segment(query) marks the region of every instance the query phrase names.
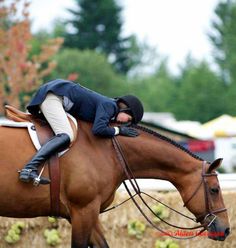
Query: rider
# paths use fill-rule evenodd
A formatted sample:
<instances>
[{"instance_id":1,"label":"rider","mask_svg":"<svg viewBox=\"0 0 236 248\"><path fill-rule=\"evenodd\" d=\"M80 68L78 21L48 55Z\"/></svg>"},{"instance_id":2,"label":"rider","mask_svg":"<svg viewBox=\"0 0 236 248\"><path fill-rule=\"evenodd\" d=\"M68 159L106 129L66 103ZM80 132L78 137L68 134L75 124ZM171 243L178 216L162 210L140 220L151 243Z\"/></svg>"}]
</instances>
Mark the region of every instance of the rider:
<instances>
[{"instance_id":1,"label":"rider","mask_svg":"<svg viewBox=\"0 0 236 248\"><path fill-rule=\"evenodd\" d=\"M67 112L76 118L93 123L92 131L94 135L97 135L105 137L112 137L116 135L120 135L132 137L138 136L138 132L134 129L127 126L121 126L109 127L109 122L113 120L119 123L126 123L130 122L136 124L142 119L143 113L143 106L139 99L132 95L128 95L116 98L109 98L86 88L77 83L68 80L56 79L41 86L27 107L28 111L34 116L43 117L47 120L55 134L52 138L41 147L39 151L35 154L30 162L26 164L25 168L21 170L19 178L22 182L27 182L34 181L38 177L37 170L38 166L48 159L52 155L66 149L75 138L70 124L66 114ZM41 184L46 184L50 183L50 179L41 176L40 181Z\"/></svg>"}]
</instances>

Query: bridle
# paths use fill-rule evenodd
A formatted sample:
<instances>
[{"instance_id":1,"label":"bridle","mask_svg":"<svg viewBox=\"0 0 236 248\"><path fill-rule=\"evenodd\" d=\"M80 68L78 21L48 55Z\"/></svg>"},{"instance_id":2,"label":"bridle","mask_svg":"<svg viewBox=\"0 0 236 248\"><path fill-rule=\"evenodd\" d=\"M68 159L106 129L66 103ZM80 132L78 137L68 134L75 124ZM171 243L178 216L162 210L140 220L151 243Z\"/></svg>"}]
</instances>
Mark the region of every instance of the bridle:
<instances>
[{"instance_id":1,"label":"bridle","mask_svg":"<svg viewBox=\"0 0 236 248\"><path fill-rule=\"evenodd\" d=\"M153 227L161 232L166 235L178 239L190 239L200 235L203 232L212 225L217 217L215 214L226 211L228 210L225 208L216 209L216 210L212 209L209 198L209 189L208 184L206 178L212 176L216 176L217 178L217 173L213 172L214 173L206 173L206 166L207 162L203 160L202 168L202 172L201 174L202 178L200 183L192 194L184 204L184 207L191 201L200 189L202 184L204 185L205 205L205 213L199 216L195 219L191 217L187 216L180 212L165 204L146 193L141 191L139 187L135 177L126 160L120 144L116 138L112 138L112 143L116 152L117 157L120 163L128 181L129 181L135 193L135 195L132 194L125 181L123 181L124 186L130 197L128 200L130 199L132 200L138 209L144 217ZM181 227L170 223L155 214L155 213L146 202L142 196L143 194L149 197L170 209L178 214L194 221L195 223L203 221L203 224L193 227ZM137 195L143 203L151 212L163 222L167 224L172 227L184 230L191 230L195 229L202 228L197 234L190 237L178 237L174 236L158 227L144 212L140 207L138 203L135 198ZM104 212L108 211L117 207L116 205L110 208L103 211ZM209 217L213 217L212 218L209 223L208 219ZM126 199L125 201L118 205L118 206L127 201Z\"/></svg>"},{"instance_id":2,"label":"bridle","mask_svg":"<svg viewBox=\"0 0 236 248\"><path fill-rule=\"evenodd\" d=\"M206 173L206 166L207 162L205 161L203 161L202 166L202 172L201 174L202 178L199 185L193 193L184 204L183 206L186 207L187 205L193 198L199 190L202 184L203 184L204 188L205 206L205 213L197 217L196 221L198 222L205 221L208 217L212 216L213 218L209 224L207 225L209 226L212 224L217 217L215 214L218 213L223 212L228 210L225 208L221 208L213 210L211 205L210 202L209 191L209 187L206 178L214 176L217 177L217 173L215 172L210 173Z\"/></svg>"},{"instance_id":3,"label":"bridle","mask_svg":"<svg viewBox=\"0 0 236 248\"><path fill-rule=\"evenodd\" d=\"M177 239L189 239L198 236L208 228L212 225L217 217L215 214L226 211L228 210L225 208L221 208L213 210L209 198L209 189L208 184L206 178L212 176L216 176L217 178L217 173L213 172L214 173L206 173L206 166L207 162L203 161L202 167L202 171L201 175L202 177L200 183L196 188L192 194L184 204L184 207L191 201L200 189L202 184L204 185L205 207L205 213L199 216L195 219L191 217L187 216L180 212L170 207L146 193L142 192L139 187L135 177L128 164L126 160L120 144L115 137L111 139L116 153L117 157L120 163L128 181L129 181L136 195L132 195L132 194L127 185L125 181L123 181L124 186L130 197L138 209L144 217L153 227L166 235L170 236ZM149 197L167 207L178 214L194 221L195 223L203 221L203 224L193 227L181 227L170 223L156 215L143 198L141 194L143 194ZM202 228L197 234L190 237L177 237L170 234L164 231L155 224L150 219L144 212L140 207L135 198L133 198L137 195L148 209L157 217L163 222L170 226L184 230L191 230L195 229ZM116 206L103 211L104 212L110 210L116 207ZM208 223L208 217L213 217ZM127 201L126 199L123 203Z\"/></svg>"}]
</instances>

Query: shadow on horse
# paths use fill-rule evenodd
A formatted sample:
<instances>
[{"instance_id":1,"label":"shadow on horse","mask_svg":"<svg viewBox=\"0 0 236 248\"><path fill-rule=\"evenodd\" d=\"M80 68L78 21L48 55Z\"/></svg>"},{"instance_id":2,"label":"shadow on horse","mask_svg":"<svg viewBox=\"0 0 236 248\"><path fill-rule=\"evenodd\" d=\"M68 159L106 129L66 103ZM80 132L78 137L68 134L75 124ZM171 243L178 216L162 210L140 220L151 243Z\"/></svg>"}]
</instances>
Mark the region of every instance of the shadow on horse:
<instances>
[{"instance_id":1,"label":"shadow on horse","mask_svg":"<svg viewBox=\"0 0 236 248\"><path fill-rule=\"evenodd\" d=\"M76 141L69 151L60 158L60 216L68 220L72 227L72 242L71 247L76 248L94 247L107 248L108 246L99 223L99 214L112 203L116 190L127 177L115 150L111 139L106 139L94 136L91 131L91 124L79 120L79 131ZM229 233L229 222L215 170L221 163L220 159L211 163L206 163L204 169L202 160L174 142L144 127L136 126L140 134L137 138L121 137L116 138L122 148L124 156L135 178L147 178L168 180L177 188L186 206L194 215L200 223L207 224L208 231L223 234L209 237L216 240L224 240ZM0 191L0 216L22 218L27 218L50 215L50 193L49 186L43 186L35 187L31 184L19 182L17 171L22 168L36 152L26 129L0 126L0 180L1 184ZM46 165L43 175L48 176L48 169Z\"/></svg>"}]
</instances>

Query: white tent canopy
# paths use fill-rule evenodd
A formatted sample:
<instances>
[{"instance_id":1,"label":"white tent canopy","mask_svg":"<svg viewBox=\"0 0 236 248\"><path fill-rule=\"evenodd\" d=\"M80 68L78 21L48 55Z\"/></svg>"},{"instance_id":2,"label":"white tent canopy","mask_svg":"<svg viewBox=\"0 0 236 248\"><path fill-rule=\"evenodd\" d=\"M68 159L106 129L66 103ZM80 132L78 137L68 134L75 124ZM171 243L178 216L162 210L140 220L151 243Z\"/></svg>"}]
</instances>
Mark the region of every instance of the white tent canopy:
<instances>
[{"instance_id":1,"label":"white tent canopy","mask_svg":"<svg viewBox=\"0 0 236 248\"><path fill-rule=\"evenodd\" d=\"M189 134L190 134L196 137L202 138L206 138L225 137L229 137L236 136L236 118L229 115L223 115L221 116L206 123L205 123L196 129L192 130Z\"/></svg>"},{"instance_id":2,"label":"white tent canopy","mask_svg":"<svg viewBox=\"0 0 236 248\"><path fill-rule=\"evenodd\" d=\"M202 124L200 122L192 121L177 121L171 113L159 113L145 112L143 120L146 121L158 124L173 130L185 133L191 136L195 137L199 139L211 139L219 137L231 137L236 136L236 118L229 115L223 115L216 118L206 123Z\"/></svg>"}]
</instances>

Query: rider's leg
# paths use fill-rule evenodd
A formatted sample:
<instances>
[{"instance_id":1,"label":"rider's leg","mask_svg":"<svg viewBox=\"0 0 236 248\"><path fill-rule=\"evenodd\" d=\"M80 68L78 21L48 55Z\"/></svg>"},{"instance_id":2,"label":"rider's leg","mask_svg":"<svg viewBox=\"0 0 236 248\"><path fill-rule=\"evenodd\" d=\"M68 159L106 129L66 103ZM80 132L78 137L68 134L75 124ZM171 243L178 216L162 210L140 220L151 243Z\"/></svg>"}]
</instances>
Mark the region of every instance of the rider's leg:
<instances>
[{"instance_id":1,"label":"rider's leg","mask_svg":"<svg viewBox=\"0 0 236 248\"><path fill-rule=\"evenodd\" d=\"M73 131L70 124L62 104L62 98L55 95L50 92L46 97L44 101L41 105L40 108L45 117L49 123L53 130L56 135L43 145L40 149L31 160L20 173L20 180L24 182L34 181L38 177L37 173L37 169L39 165L46 161L50 156L54 154L64 150L69 146L71 141L74 139L73 135ZM46 184L51 183L49 179L42 177L41 176L40 181L41 184Z\"/></svg>"}]
</instances>

